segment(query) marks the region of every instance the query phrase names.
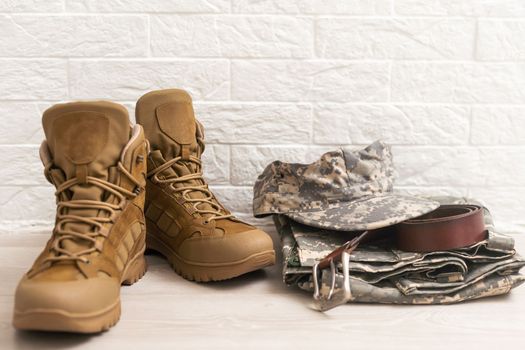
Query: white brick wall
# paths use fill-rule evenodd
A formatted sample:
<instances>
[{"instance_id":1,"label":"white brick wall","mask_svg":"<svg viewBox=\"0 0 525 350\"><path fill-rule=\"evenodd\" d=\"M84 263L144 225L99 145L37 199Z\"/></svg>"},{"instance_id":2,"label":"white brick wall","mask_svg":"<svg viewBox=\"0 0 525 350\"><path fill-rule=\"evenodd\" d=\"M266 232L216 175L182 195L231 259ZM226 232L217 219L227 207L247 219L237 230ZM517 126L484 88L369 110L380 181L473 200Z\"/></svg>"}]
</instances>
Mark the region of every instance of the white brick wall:
<instances>
[{"instance_id":1,"label":"white brick wall","mask_svg":"<svg viewBox=\"0 0 525 350\"><path fill-rule=\"evenodd\" d=\"M344 144L364 145L380 137L393 145L399 176L397 187L410 193L470 195L481 199L492 209L500 228L519 231L525 220L525 0L182 0L1 0L0 9L0 147L4 165L0 170L0 233L14 233L50 225L54 215L53 189L44 179L37 149L43 137L39 120L43 110L58 101L104 97L125 104L132 113L135 100L150 89L176 87L187 88L195 98L197 115L206 127L208 145L205 155L206 175L225 204L245 218L251 215L251 187L261 168L274 159L300 162L313 161L323 152Z\"/></svg>"}]
</instances>

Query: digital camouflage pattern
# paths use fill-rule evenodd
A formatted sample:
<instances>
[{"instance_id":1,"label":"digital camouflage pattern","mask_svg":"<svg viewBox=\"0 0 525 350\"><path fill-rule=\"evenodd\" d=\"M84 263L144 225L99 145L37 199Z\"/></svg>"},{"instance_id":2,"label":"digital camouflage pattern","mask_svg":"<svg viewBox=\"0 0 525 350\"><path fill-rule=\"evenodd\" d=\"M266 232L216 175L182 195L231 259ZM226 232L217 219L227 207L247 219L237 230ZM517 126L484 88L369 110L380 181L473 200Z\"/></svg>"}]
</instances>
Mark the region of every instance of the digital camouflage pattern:
<instances>
[{"instance_id":1,"label":"digital camouflage pattern","mask_svg":"<svg viewBox=\"0 0 525 350\"><path fill-rule=\"evenodd\" d=\"M287 163L276 161L268 165L255 183L253 207L255 216L260 217L271 214L283 214L298 222L316 227L334 230L351 231L382 228L425 214L437 208L439 203L431 200L393 194L394 170L391 148L380 141L376 141L364 149L357 151L346 148L326 153L317 161L310 164Z\"/></svg>"},{"instance_id":2,"label":"digital camouflage pattern","mask_svg":"<svg viewBox=\"0 0 525 350\"><path fill-rule=\"evenodd\" d=\"M465 287L452 292L446 292L430 294L412 294L408 295L403 293L398 289L389 285L379 285L369 284L360 280L350 277L351 295L349 302L371 303L394 304L411 304L415 305L438 304L448 304L505 294L525 281L525 276L518 273L506 275L493 274L465 286ZM331 276L323 272L322 281L322 288L326 289L329 288ZM300 285L301 288L312 291L311 282ZM337 273L336 278L336 285L341 285L342 275Z\"/></svg>"},{"instance_id":3,"label":"digital camouflage pattern","mask_svg":"<svg viewBox=\"0 0 525 350\"><path fill-rule=\"evenodd\" d=\"M393 241L387 237L371 244L363 244L350 254L349 264L351 296L349 301L403 304L436 304L451 303L508 293L511 289L524 283L525 277L518 272L525 265L525 261L514 249L514 241L511 237L495 232L493 222L489 212L485 207L484 212L485 223L488 231L487 239L471 246L449 251L424 253L404 252L395 249ZM289 285L297 285L301 288L309 291L313 291L312 274L312 266L329 253L356 235L356 232L347 232L323 230L302 225L282 215L276 215L274 220L281 237L283 245L283 275L285 283ZM443 204L480 204L467 198L443 197L431 198ZM329 270L322 270L321 275L321 290L327 292L330 287L332 277ZM335 293L340 293L343 278L338 265Z\"/></svg>"}]
</instances>

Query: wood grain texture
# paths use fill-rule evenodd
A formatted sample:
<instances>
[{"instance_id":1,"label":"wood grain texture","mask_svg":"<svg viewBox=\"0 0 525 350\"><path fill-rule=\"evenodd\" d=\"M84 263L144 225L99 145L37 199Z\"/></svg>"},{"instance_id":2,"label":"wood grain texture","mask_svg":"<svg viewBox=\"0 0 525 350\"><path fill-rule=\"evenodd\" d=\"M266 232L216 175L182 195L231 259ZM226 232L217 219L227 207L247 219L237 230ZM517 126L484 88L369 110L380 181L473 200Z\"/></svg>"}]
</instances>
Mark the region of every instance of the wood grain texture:
<instances>
[{"instance_id":1,"label":"wood grain texture","mask_svg":"<svg viewBox=\"0 0 525 350\"><path fill-rule=\"evenodd\" d=\"M120 322L108 332L94 336L15 331L10 324L13 305L13 294L18 280L29 267L47 238L47 234L36 233L29 235L0 236L0 345L0 349L187 349L228 349L237 348L260 349L320 349L333 346L345 349L471 349L522 349L525 343L525 287L518 288L508 295L455 305L441 306L402 306L351 304L340 307L323 314L309 309L310 295L294 288L287 288L281 281L280 258L276 266L229 281L205 284L199 284L187 281L175 274L160 256L148 255L149 270L143 279L133 286L122 288L122 316ZM517 249L525 252L525 236L516 235Z\"/></svg>"}]
</instances>

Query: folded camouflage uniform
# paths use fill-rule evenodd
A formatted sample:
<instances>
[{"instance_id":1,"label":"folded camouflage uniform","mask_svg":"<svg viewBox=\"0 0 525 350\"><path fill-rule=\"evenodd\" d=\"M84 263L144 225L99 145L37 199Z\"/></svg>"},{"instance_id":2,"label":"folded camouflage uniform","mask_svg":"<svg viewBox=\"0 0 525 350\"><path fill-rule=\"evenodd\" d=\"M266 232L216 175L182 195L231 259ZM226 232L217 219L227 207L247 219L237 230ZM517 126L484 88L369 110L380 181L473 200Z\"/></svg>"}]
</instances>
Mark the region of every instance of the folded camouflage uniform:
<instances>
[{"instance_id":1,"label":"folded camouflage uniform","mask_svg":"<svg viewBox=\"0 0 525 350\"><path fill-rule=\"evenodd\" d=\"M494 232L491 217L486 209L484 217L488 231L487 239L471 246L452 250L427 253L413 253L392 249L392 242L361 245L348 256L347 252L337 265L332 262L329 269L312 268L318 261L363 231L385 228L430 212L442 204L470 204L466 199L442 198L425 199L400 195L393 192L394 168L390 148L379 140L358 152L347 148L325 153L318 161L309 164L287 163L276 161L268 165L258 178L254 187L254 216L259 217L274 214L274 220L282 239L284 260L284 279L287 284L295 284L306 290L314 289L318 308L322 311L348 301L407 304L434 304L449 303L506 293L523 282L525 278L518 273L525 261L515 253L513 239ZM313 284L312 271L317 275Z\"/></svg>"},{"instance_id":2,"label":"folded camouflage uniform","mask_svg":"<svg viewBox=\"0 0 525 350\"><path fill-rule=\"evenodd\" d=\"M508 293L512 289L525 281L525 277L518 272L525 265L525 261L514 249L514 241L511 237L495 232L490 212L485 208L484 216L488 234L487 239L471 246L454 250L423 253L405 252L394 249L391 241L363 244L350 254L349 270L350 274L350 302L366 302L404 304L440 304L451 303ZM285 284L296 285L308 291L313 291L312 268L315 263L356 235L356 232L323 230L300 224L282 215L274 216L274 220L283 244L283 273ZM443 204L479 204L474 201L465 198L443 197L431 198ZM331 283L331 275L329 270L324 270L321 277L322 284L326 289ZM341 265L337 268L335 295L340 292L342 281Z\"/></svg>"}]
</instances>

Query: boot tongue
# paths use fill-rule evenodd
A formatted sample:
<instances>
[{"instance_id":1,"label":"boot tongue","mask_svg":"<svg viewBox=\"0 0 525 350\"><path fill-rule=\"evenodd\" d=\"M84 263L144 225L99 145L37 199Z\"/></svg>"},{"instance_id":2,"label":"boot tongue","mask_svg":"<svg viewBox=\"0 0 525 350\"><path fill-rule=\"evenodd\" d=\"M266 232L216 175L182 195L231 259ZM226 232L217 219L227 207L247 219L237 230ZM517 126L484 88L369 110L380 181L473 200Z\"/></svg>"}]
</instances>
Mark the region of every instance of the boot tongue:
<instances>
[{"instance_id":1,"label":"boot tongue","mask_svg":"<svg viewBox=\"0 0 525 350\"><path fill-rule=\"evenodd\" d=\"M130 125L127 111L121 106L112 103L102 102L82 102L57 105L44 112L43 125L49 149L53 159L54 166L61 169L66 180L76 178L81 183L68 188L68 200L86 200L101 201L108 200L108 194L100 187L87 183L88 176L112 182L117 180L112 178L110 169L117 165L122 151L130 138ZM75 252L85 249L91 245L89 241L76 239L62 240L64 249ZM96 209L74 208L68 208L66 214L85 217L94 217L107 214ZM94 228L87 223L77 222L71 222L63 225L63 229L81 233L89 232Z\"/></svg>"},{"instance_id":2,"label":"boot tongue","mask_svg":"<svg viewBox=\"0 0 525 350\"><path fill-rule=\"evenodd\" d=\"M159 126L158 141L159 148L167 160L177 157L181 157L185 160L189 160L190 156L199 157L201 152L197 139L197 124L191 102L183 101L175 101L163 104L157 107L155 111L155 116Z\"/></svg>"}]
</instances>

